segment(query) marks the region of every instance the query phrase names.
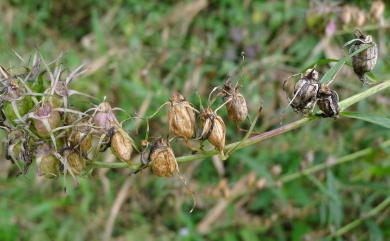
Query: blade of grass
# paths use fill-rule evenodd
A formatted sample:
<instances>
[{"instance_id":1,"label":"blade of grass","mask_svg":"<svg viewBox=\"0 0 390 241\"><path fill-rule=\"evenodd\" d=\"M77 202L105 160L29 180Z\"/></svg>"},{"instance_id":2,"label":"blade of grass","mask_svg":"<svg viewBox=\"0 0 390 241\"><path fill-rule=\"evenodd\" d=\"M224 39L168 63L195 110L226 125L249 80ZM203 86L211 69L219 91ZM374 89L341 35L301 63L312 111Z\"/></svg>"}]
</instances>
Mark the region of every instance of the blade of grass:
<instances>
[{"instance_id":1,"label":"blade of grass","mask_svg":"<svg viewBox=\"0 0 390 241\"><path fill-rule=\"evenodd\" d=\"M390 129L390 119L385 117L380 116L376 116L368 114L356 112L344 112L340 114L342 115L341 116L349 118L352 118L360 120L367 122L384 127Z\"/></svg>"}]
</instances>

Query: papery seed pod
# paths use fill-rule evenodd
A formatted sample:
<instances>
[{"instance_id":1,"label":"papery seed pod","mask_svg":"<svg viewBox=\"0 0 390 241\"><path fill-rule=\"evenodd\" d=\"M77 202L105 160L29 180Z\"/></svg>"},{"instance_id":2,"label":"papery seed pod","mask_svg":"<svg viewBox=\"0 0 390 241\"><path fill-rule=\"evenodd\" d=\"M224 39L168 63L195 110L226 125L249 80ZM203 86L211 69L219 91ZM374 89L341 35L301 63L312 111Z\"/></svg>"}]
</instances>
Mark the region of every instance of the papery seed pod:
<instances>
[{"instance_id":1,"label":"papery seed pod","mask_svg":"<svg viewBox=\"0 0 390 241\"><path fill-rule=\"evenodd\" d=\"M375 20L380 21L383 17L384 12L385 8L385 3L383 1L379 0L377 1L373 1L371 6L370 13L370 14Z\"/></svg>"},{"instance_id":2,"label":"papery seed pod","mask_svg":"<svg viewBox=\"0 0 390 241\"><path fill-rule=\"evenodd\" d=\"M48 102L44 102L33 114L32 119L33 117L33 123L38 135L41 137L47 137L50 135L50 131L55 128L59 127L61 123L61 117L59 112L54 110L53 109L52 105Z\"/></svg>"},{"instance_id":3,"label":"papery seed pod","mask_svg":"<svg viewBox=\"0 0 390 241\"><path fill-rule=\"evenodd\" d=\"M226 127L222 118L215 113L215 112L209 107L202 111L201 116L203 124L203 128L201 136L202 139L206 139L218 150L223 154L223 152L225 145Z\"/></svg>"},{"instance_id":4,"label":"papery seed pod","mask_svg":"<svg viewBox=\"0 0 390 241\"><path fill-rule=\"evenodd\" d=\"M170 103L168 113L169 129L172 134L178 137L183 137L186 142L194 136L195 132L195 113L193 108L189 102L185 100L185 99L180 93L176 93L171 96Z\"/></svg>"},{"instance_id":5,"label":"papery seed pod","mask_svg":"<svg viewBox=\"0 0 390 241\"><path fill-rule=\"evenodd\" d=\"M317 99L317 94L320 84L318 83L319 73L314 69L308 69L305 74L295 85L293 95L291 102L291 105L294 110L301 113L306 114L310 112L313 109Z\"/></svg>"},{"instance_id":6,"label":"papery seed pod","mask_svg":"<svg viewBox=\"0 0 390 241\"><path fill-rule=\"evenodd\" d=\"M169 177L173 176L178 169L178 167L175 156L173 151L166 140L162 138L159 138L158 140L154 142L151 148L149 156L149 160L151 169L153 173L154 174L161 177Z\"/></svg>"},{"instance_id":7,"label":"papery seed pod","mask_svg":"<svg viewBox=\"0 0 390 241\"><path fill-rule=\"evenodd\" d=\"M79 123L72 129L68 139L72 147L78 147L78 148L83 155L87 155L90 150L91 150L93 137L91 133L90 127L89 127L87 122L84 121Z\"/></svg>"},{"instance_id":8,"label":"papery seed pod","mask_svg":"<svg viewBox=\"0 0 390 241\"><path fill-rule=\"evenodd\" d=\"M50 146L47 144L43 144L38 146L35 150L35 154L36 160L38 167L38 175L42 176L49 179L55 178L59 176L60 174L60 161L52 154L52 150Z\"/></svg>"},{"instance_id":9,"label":"papery seed pod","mask_svg":"<svg viewBox=\"0 0 390 241\"><path fill-rule=\"evenodd\" d=\"M351 53L356 51L361 48L363 44L369 44L372 46L352 57L352 63L354 71L362 82L366 84L366 79L365 74L373 70L377 62L378 54L378 49L376 44L373 40L371 35L365 35L359 31L356 31L355 36L356 36L356 40L352 46L350 50Z\"/></svg>"},{"instance_id":10,"label":"papery seed pod","mask_svg":"<svg viewBox=\"0 0 390 241\"><path fill-rule=\"evenodd\" d=\"M109 129L115 126L119 126L119 123L112 109L110 104L107 102L102 102L97 108L96 114L95 114L93 119L96 126L102 128L107 131Z\"/></svg>"},{"instance_id":11,"label":"papery seed pod","mask_svg":"<svg viewBox=\"0 0 390 241\"><path fill-rule=\"evenodd\" d=\"M85 164L86 166L85 160L81 155L74 151L68 151L70 150L66 151L65 152L66 159L68 166L69 170L70 168L71 173L77 176L81 174L81 173L85 168Z\"/></svg>"},{"instance_id":12,"label":"papery seed pod","mask_svg":"<svg viewBox=\"0 0 390 241\"><path fill-rule=\"evenodd\" d=\"M322 86L318 92L318 99L317 103L321 111L323 112L321 116L324 117L337 117L340 111L339 102L339 97L336 91L329 89L329 87L324 85L320 85Z\"/></svg>"},{"instance_id":13,"label":"papery seed pod","mask_svg":"<svg viewBox=\"0 0 390 241\"><path fill-rule=\"evenodd\" d=\"M127 133L121 128L117 128L111 138L111 148L114 154L121 160L129 164L130 166L131 162L131 157L133 149L133 145L134 143L133 141Z\"/></svg>"},{"instance_id":14,"label":"papery seed pod","mask_svg":"<svg viewBox=\"0 0 390 241\"><path fill-rule=\"evenodd\" d=\"M244 121L247 118L248 112L246 101L243 95L238 91L238 87L234 87L231 81L227 80L223 87L224 101L230 101L226 103L226 107L228 112L228 118L233 121L237 123Z\"/></svg>"}]
</instances>

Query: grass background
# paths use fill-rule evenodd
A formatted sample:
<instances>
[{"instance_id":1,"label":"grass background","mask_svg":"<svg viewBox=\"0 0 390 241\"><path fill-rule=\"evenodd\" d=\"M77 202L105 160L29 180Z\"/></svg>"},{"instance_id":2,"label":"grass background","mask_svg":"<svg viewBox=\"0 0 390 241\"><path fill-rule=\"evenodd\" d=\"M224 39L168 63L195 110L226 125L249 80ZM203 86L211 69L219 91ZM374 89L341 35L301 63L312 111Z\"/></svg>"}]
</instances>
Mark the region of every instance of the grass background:
<instances>
[{"instance_id":1,"label":"grass background","mask_svg":"<svg viewBox=\"0 0 390 241\"><path fill-rule=\"evenodd\" d=\"M37 178L35 167L25 176L15 177L15 168L2 158L0 164L0 240L244 240L316 240L327 236L330 232L355 219L381 201L389 192L390 172L389 149L382 149L362 158L289 183L279 188L264 189L255 188L266 180L270 182L279 175L298 171L301 167L322 163L376 144L388 138L390 134L387 129L357 120L341 118L337 119L324 119L255 146L241 150L224 163L212 158L179 166L198 200L197 209L191 214L187 213L193 202L178 178L164 179L153 176L148 171L132 176L128 170L95 170L91 176L80 178L80 186L73 185L70 179L66 181L67 193L63 191L64 179L50 181ZM286 109L287 101L281 86L287 77L325 59L342 57L348 51L342 45L352 38L353 25L344 26L338 23L338 6L334 1L319 7L304 1L236 1L232 0L210 1L146 1L126 0L108 1L98 0L40 1L15 0L0 2L0 63L8 68L22 65L15 55L14 50L26 60L38 49L48 61L63 53L63 64L72 69L85 62L90 66L87 74L75 82L72 87L102 99L106 96L113 106L119 106L131 114L150 115L169 98L172 90L179 90L198 107L198 92L205 102L209 92L214 86L221 85L242 61L242 51L245 56L243 68L233 75L234 80L240 80L242 94L246 96L252 118L260 105L264 106L256 130L269 130L299 118L298 114ZM390 240L389 208L346 235L344 240ZM379 81L390 79L387 29L379 28L378 24L368 17L365 24L381 47L380 58L374 73ZM344 66L332 85L343 99L362 90L361 83L348 66ZM350 110L379 115L387 116L390 103L389 90L357 104ZM151 136L167 136L167 120L165 109L151 123ZM128 121L124 126L137 141L143 138L145 125L136 121ZM84 109L97 103L81 97L72 97L71 104ZM244 135L228 122L228 142L238 141ZM369 14L370 1L347 1ZM178 140L173 145L177 156L189 153ZM327 35L325 26L336 20L335 33ZM318 67L321 74L325 73L330 64L323 64ZM108 152L100 160L113 161L112 155ZM224 108L219 114L226 117ZM243 127L250 127L248 121Z\"/></svg>"}]
</instances>

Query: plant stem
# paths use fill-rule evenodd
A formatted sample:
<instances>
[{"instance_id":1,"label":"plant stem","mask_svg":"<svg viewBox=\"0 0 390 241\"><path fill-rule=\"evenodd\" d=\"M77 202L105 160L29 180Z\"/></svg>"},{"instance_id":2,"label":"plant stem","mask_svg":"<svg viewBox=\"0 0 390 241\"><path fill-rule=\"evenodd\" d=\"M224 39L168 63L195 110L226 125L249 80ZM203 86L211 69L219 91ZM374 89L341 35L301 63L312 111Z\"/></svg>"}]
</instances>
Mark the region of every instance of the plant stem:
<instances>
[{"instance_id":1,"label":"plant stem","mask_svg":"<svg viewBox=\"0 0 390 241\"><path fill-rule=\"evenodd\" d=\"M246 140L242 141L235 142L230 144L225 147L225 151L228 151L236 147L240 143L238 147L235 151L255 144L298 128L313 120L319 119L319 117L312 115L312 116L303 118L294 122L285 125L280 127L251 137ZM390 80L387 80L362 92L354 95L340 102L339 104L341 111L345 110L352 105L389 87L390 87ZM134 160L134 164L129 167L128 163L120 162L113 162L111 163L95 161L90 164L91 167L96 168L130 168L136 170L140 167L139 160ZM191 155L183 156L176 158L177 162L180 163L190 162L191 161L204 159L211 156L218 154L219 153L215 149L211 149L200 153Z\"/></svg>"},{"instance_id":2,"label":"plant stem","mask_svg":"<svg viewBox=\"0 0 390 241\"><path fill-rule=\"evenodd\" d=\"M362 222L377 215L378 214L388 206L390 205L390 196L389 196L378 205L366 213L365 213L359 218L351 222L337 230L337 231L328 237L328 239L342 236L343 235L353 229L360 225Z\"/></svg>"}]
</instances>

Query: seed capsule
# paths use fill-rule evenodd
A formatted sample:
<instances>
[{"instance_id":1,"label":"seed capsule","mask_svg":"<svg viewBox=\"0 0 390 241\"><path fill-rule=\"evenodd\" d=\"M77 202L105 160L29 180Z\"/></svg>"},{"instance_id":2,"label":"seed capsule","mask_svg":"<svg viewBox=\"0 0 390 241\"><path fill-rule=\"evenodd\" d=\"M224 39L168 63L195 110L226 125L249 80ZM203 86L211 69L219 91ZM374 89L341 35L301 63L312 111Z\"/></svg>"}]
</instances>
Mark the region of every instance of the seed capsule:
<instances>
[{"instance_id":1,"label":"seed capsule","mask_svg":"<svg viewBox=\"0 0 390 241\"><path fill-rule=\"evenodd\" d=\"M49 179L55 178L59 176L60 174L60 161L50 152L52 151L50 146L46 144L45 144L38 146L38 147L35 151L35 155L38 167L38 175L42 176Z\"/></svg>"},{"instance_id":2,"label":"seed capsule","mask_svg":"<svg viewBox=\"0 0 390 241\"><path fill-rule=\"evenodd\" d=\"M340 110L339 105L339 98L337 92L324 85L323 84L318 92L318 100L317 102L320 109L323 113L322 114L323 117L337 117L339 113Z\"/></svg>"},{"instance_id":3,"label":"seed capsule","mask_svg":"<svg viewBox=\"0 0 390 241\"><path fill-rule=\"evenodd\" d=\"M58 111L54 111L52 106L49 102L45 102L34 112L33 117L33 123L38 135L41 137L48 137L52 129L56 128L60 125L61 119L60 115Z\"/></svg>"},{"instance_id":4,"label":"seed capsule","mask_svg":"<svg viewBox=\"0 0 390 241\"><path fill-rule=\"evenodd\" d=\"M158 176L163 177L169 177L173 176L175 172L179 169L178 168L175 156L173 151L170 147L166 140L162 138L160 138L152 145L149 156L150 166L153 173Z\"/></svg>"},{"instance_id":5,"label":"seed capsule","mask_svg":"<svg viewBox=\"0 0 390 241\"><path fill-rule=\"evenodd\" d=\"M131 156L133 149L133 141L127 133L121 128L117 128L117 129L111 138L111 148L113 152L119 159L129 164L130 166L131 162Z\"/></svg>"},{"instance_id":6,"label":"seed capsule","mask_svg":"<svg viewBox=\"0 0 390 241\"><path fill-rule=\"evenodd\" d=\"M244 121L247 118L248 112L246 101L243 95L238 91L238 87L233 86L231 81L229 79L224 85L223 89L224 93L224 100L225 102L229 100L230 98L230 100L226 105L226 106L228 113L228 118L233 121L237 123Z\"/></svg>"},{"instance_id":7,"label":"seed capsule","mask_svg":"<svg viewBox=\"0 0 390 241\"><path fill-rule=\"evenodd\" d=\"M353 70L364 84L366 83L366 79L365 74L373 70L377 62L378 53L378 49L376 44L373 40L371 35L365 35L359 31L355 32L356 39L350 50L351 53L356 51L361 48L363 44L370 44L371 46L358 54L352 57Z\"/></svg>"},{"instance_id":8,"label":"seed capsule","mask_svg":"<svg viewBox=\"0 0 390 241\"><path fill-rule=\"evenodd\" d=\"M169 128L170 132L174 134L175 136L184 138L185 141L187 141L193 137L195 133L195 113L193 108L189 102L185 100L185 99L181 94L176 93L171 96L170 103L168 114Z\"/></svg>"},{"instance_id":9,"label":"seed capsule","mask_svg":"<svg viewBox=\"0 0 390 241\"><path fill-rule=\"evenodd\" d=\"M85 122L80 122L80 124L74 127L68 139L72 147L76 147L80 150L81 154L86 155L88 154L92 147L92 143L93 137L90 131L90 128L86 125L89 123Z\"/></svg>"},{"instance_id":10,"label":"seed capsule","mask_svg":"<svg viewBox=\"0 0 390 241\"><path fill-rule=\"evenodd\" d=\"M96 126L105 129L103 130L107 130L115 126L119 126L119 124L115 115L112 110L111 105L107 102L102 102L97 108L96 114L94 116L94 122Z\"/></svg>"},{"instance_id":11,"label":"seed capsule","mask_svg":"<svg viewBox=\"0 0 390 241\"><path fill-rule=\"evenodd\" d=\"M73 151L67 151L66 154L66 158L68 166L68 167L73 174L77 176L81 174L85 167L85 159L78 154L77 152Z\"/></svg>"},{"instance_id":12,"label":"seed capsule","mask_svg":"<svg viewBox=\"0 0 390 241\"><path fill-rule=\"evenodd\" d=\"M223 119L214 112L210 108L206 108L202 113L201 116L203 123L203 130L201 136L202 139L208 139L209 142L218 150L223 154L223 152L225 145L226 126L225 125Z\"/></svg>"},{"instance_id":13,"label":"seed capsule","mask_svg":"<svg viewBox=\"0 0 390 241\"><path fill-rule=\"evenodd\" d=\"M294 95L291 104L292 108L297 112L305 114L309 113L313 109L317 99L317 94L319 86L318 80L319 76L317 71L313 69L308 69L303 77L295 84L294 91Z\"/></svg>"}]
</instances>

